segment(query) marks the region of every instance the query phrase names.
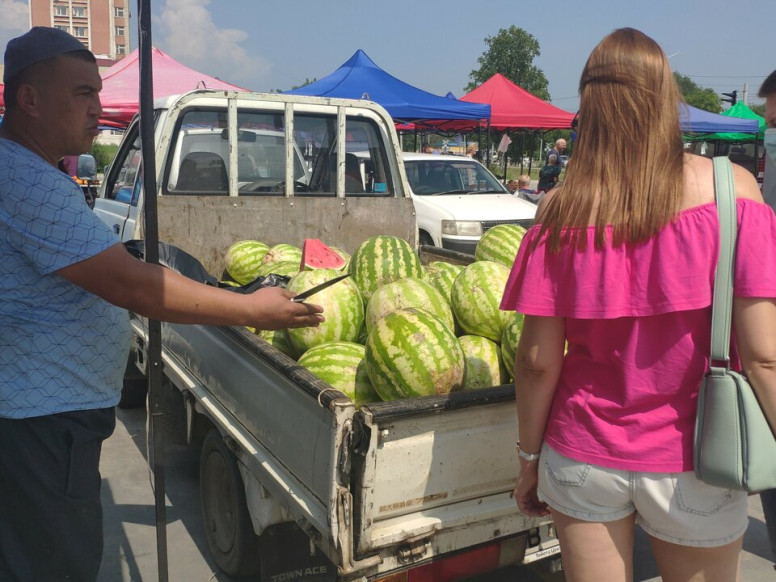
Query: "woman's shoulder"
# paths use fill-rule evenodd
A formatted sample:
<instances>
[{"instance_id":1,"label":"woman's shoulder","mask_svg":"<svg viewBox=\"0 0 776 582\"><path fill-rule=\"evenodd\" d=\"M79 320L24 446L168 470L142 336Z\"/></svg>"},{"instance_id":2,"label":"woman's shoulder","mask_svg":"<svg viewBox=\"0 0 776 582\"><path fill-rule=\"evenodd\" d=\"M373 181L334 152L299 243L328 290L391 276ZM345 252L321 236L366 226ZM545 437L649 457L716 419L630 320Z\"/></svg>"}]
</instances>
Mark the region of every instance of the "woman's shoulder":
<instances>
[{"instance_id":1,"label":"woman's shoulder","mask_svg":"<svg viewBox=\"0 0 776 582\"><path fill-rule=\"evenodd\" d=\"M685 154L684 163L684 192L682 209L703 205L714 201L714 183L713 164L711 159L706 157L692 154ZM756 179L750 172L740 165L733 163L732 165L735 188L737 198L750 199L759 202L763 201Z\"/></svg>"}]
</instances>

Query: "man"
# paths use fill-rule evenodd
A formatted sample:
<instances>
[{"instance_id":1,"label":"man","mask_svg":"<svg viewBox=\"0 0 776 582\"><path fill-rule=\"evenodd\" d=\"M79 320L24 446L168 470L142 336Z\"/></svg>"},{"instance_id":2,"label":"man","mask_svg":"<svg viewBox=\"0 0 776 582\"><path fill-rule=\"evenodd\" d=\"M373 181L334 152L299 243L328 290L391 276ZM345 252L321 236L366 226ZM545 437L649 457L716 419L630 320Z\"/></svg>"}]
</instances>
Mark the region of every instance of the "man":
<instances>
[{"instance_id":1,"label":"man","mask_svg":"<svg viewBox=\"0 0 776 582\"><path fill-rule=\"evenodd\" d=\"M293 294L281 288L267 288L246 296L199 284L168 269L135 259L89 208L78 186L56 167L61 157L88 152L98 132L101 80L94 56L75 38L57 29L37 27L7 43L4 62L5 116L0 132L0 282L2 297L0 304L0 581L94 581L103 555L99 463L101 444L113 430L130 337L127 308L147 317L174 322L249 326L266 329L316 325L323 320L320 307L289 301Z\"/></svg>"},{"instance_id":2,"label":"man","mask_svg":"<svg viewBox=\"0 0 776 582\"><path fill-rule=\"evenodd\" d=\"M527 200L536 204L540 202L544 195L543 193L533 189L530 186L531 179L529 175L523 174L517 178L517 193L518 197Z\"/></svg>"},{"instance_id":3,"label":"man","mask_svg":"<svg viewBox=\"0 0 776 582\"><path fill-rule=\"evenodd\" d=\"M776 166L776 70L774 70L761 85L758 96L766 100L765 120L767 127L764 139L765 153ZM760 494L772 552L774 559L776 559L776 489L770 489ZM767 201L767 190L774 187L770 184L764 184L763 193ZM772 179L769 174L768 179Z\"/></svg>"},{"instance_id":4,"label":"man","mask_svg":"<svg viewBox=\"0 0 776 582\"><path fill-rule=\"evenodd\" d=\"M555 155L559 168L562 168L564 164L561 155L565 149L567 145L565 139L560 138L556 140L554 148L549 148L546 159L546 164L550 164L549 163L550 156Z\"/></svg>"},{"instance_id":5,"label":"man","mask_svg":"<svg viewBox=\"0 0 776 582\"><path fill-rule=\"evenodd\" d=\"M540 169L537 191L546 193L547 192L554 188L558 181L561 171L560 161L558 155L552 154L548 157L547 164Z\"/></svg>"}]
</instances>

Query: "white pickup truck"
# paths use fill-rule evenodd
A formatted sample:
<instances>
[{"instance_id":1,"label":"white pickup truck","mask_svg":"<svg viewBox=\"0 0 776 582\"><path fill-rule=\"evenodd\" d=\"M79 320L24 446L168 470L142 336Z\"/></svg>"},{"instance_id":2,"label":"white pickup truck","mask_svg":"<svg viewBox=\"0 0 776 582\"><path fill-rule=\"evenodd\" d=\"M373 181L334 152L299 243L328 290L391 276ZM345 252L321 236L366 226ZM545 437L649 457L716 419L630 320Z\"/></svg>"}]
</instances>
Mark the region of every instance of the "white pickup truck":
<instances>
[{"instance_id":1,"label":"white pickup truck","mask_svg":"<svg viewBox=\"0 0 776 582\"><path fill-rule=\"evenodd\" d=\"M209 549L217 565L229 575L258 574L261 581L457 580L505 568L519 568L526 580L535 579L525 564L544 559L543 565L559 566L558 548L550 520L526 517L517 510L512 494L517 469L513 387L506 385L447 395L366 404L357 410L352 401L245 328L166 324L162 326L164 424L171 439L201 447L201 499ZM159 239L198 258L208 272L219 277L226 248L241 238L300 245L304 238L316 238L349 251L374 233L397 235L415 244L418 228L393 123L383 108L369 102L294 96L199 90L158 103L155 114L155 153ZM124 240L143 239L143 189L137 119L128 129L104 181L94 210ZM133 315L134 348L126 379L130 388L147 367L148 321ZM368 154L360 167L352 151ZM434 577L446 570L453 576Z\"/></svg>"},{"instance_id":2,"label":"white pickup truck","mask_svg":"<svg viewBox=\"0 0 776 582\"><path fill-rule=\"evenodd\" d=\"M514 224L527 227L533 223L537 206L510 193L486 167L477 161L467 157L406 152L402 155L416 211L419 233L419 244L435 246L473 255L480 238L489 228L502 224Z\"/></svg>"}]
</instances>

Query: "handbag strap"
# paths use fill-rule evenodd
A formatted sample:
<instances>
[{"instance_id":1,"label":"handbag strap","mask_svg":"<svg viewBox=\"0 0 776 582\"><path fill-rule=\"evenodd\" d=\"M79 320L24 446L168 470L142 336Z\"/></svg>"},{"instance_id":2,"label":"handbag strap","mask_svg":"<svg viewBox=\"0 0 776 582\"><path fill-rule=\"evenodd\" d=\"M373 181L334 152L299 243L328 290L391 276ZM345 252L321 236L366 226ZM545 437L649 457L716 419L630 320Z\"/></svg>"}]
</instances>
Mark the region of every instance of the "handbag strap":
<instances>
[{"instance_id":1,"label":"handbag strap","mask_svg":"<svg viewBox=\"0 0 776 582\"><path fill-rule=\"evenodd\" d=\"M712 309L710 367L716 362L724 362L729 369L729 350L732 319L733 283L733 272L737 232L737 222L734 183L731 164L727 156L713 157L714 183L715 195L720 226L719 255L715 273Z\"/></svg>"}]
</instances>

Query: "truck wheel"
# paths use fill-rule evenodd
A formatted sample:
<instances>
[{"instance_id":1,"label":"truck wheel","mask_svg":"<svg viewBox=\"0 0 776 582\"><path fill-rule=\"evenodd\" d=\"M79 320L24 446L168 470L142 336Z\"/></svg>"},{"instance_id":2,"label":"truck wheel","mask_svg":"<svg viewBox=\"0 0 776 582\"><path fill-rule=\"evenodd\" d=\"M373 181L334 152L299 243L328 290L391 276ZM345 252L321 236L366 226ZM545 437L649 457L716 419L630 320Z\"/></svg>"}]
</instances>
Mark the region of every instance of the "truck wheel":
<instances>
[{"instance_id":1,"label":"truck wheel","mask_svg":"<svg viewBox=\"0 0 776 582\"><path fill-rule=\"evenodd\" d=\"M227 447L218 430L214 429L209 432L202 446L200 466L200 481L201 505L207 543L211 554L219 568L229 576L244 576L257 574L259 570L259 538L253 530L246 502L244 488L236 458Z\"/></svg>"},{"instance_id":2,"label":"truck wheel","mask_svg":"<svg viewBox=\"0 0 776 582\"><path fill-rule=\"evenodd\" d=\"M420 245L435 246L432 237L428 233L424 231L419 231L419 241Z\"/></svg>"},{"instance_id":3,"label":"truck wheel","mask_svg":"<svg viewBox=\"0 0 776 582\"><path fill-rule=\"evenodd\" d=\"M118 406L121 409L131 409L145 407L147 391L147 378L140 372L131 359L127 363L125 371L120 399Z\"/></svg>"}]
</instances>

